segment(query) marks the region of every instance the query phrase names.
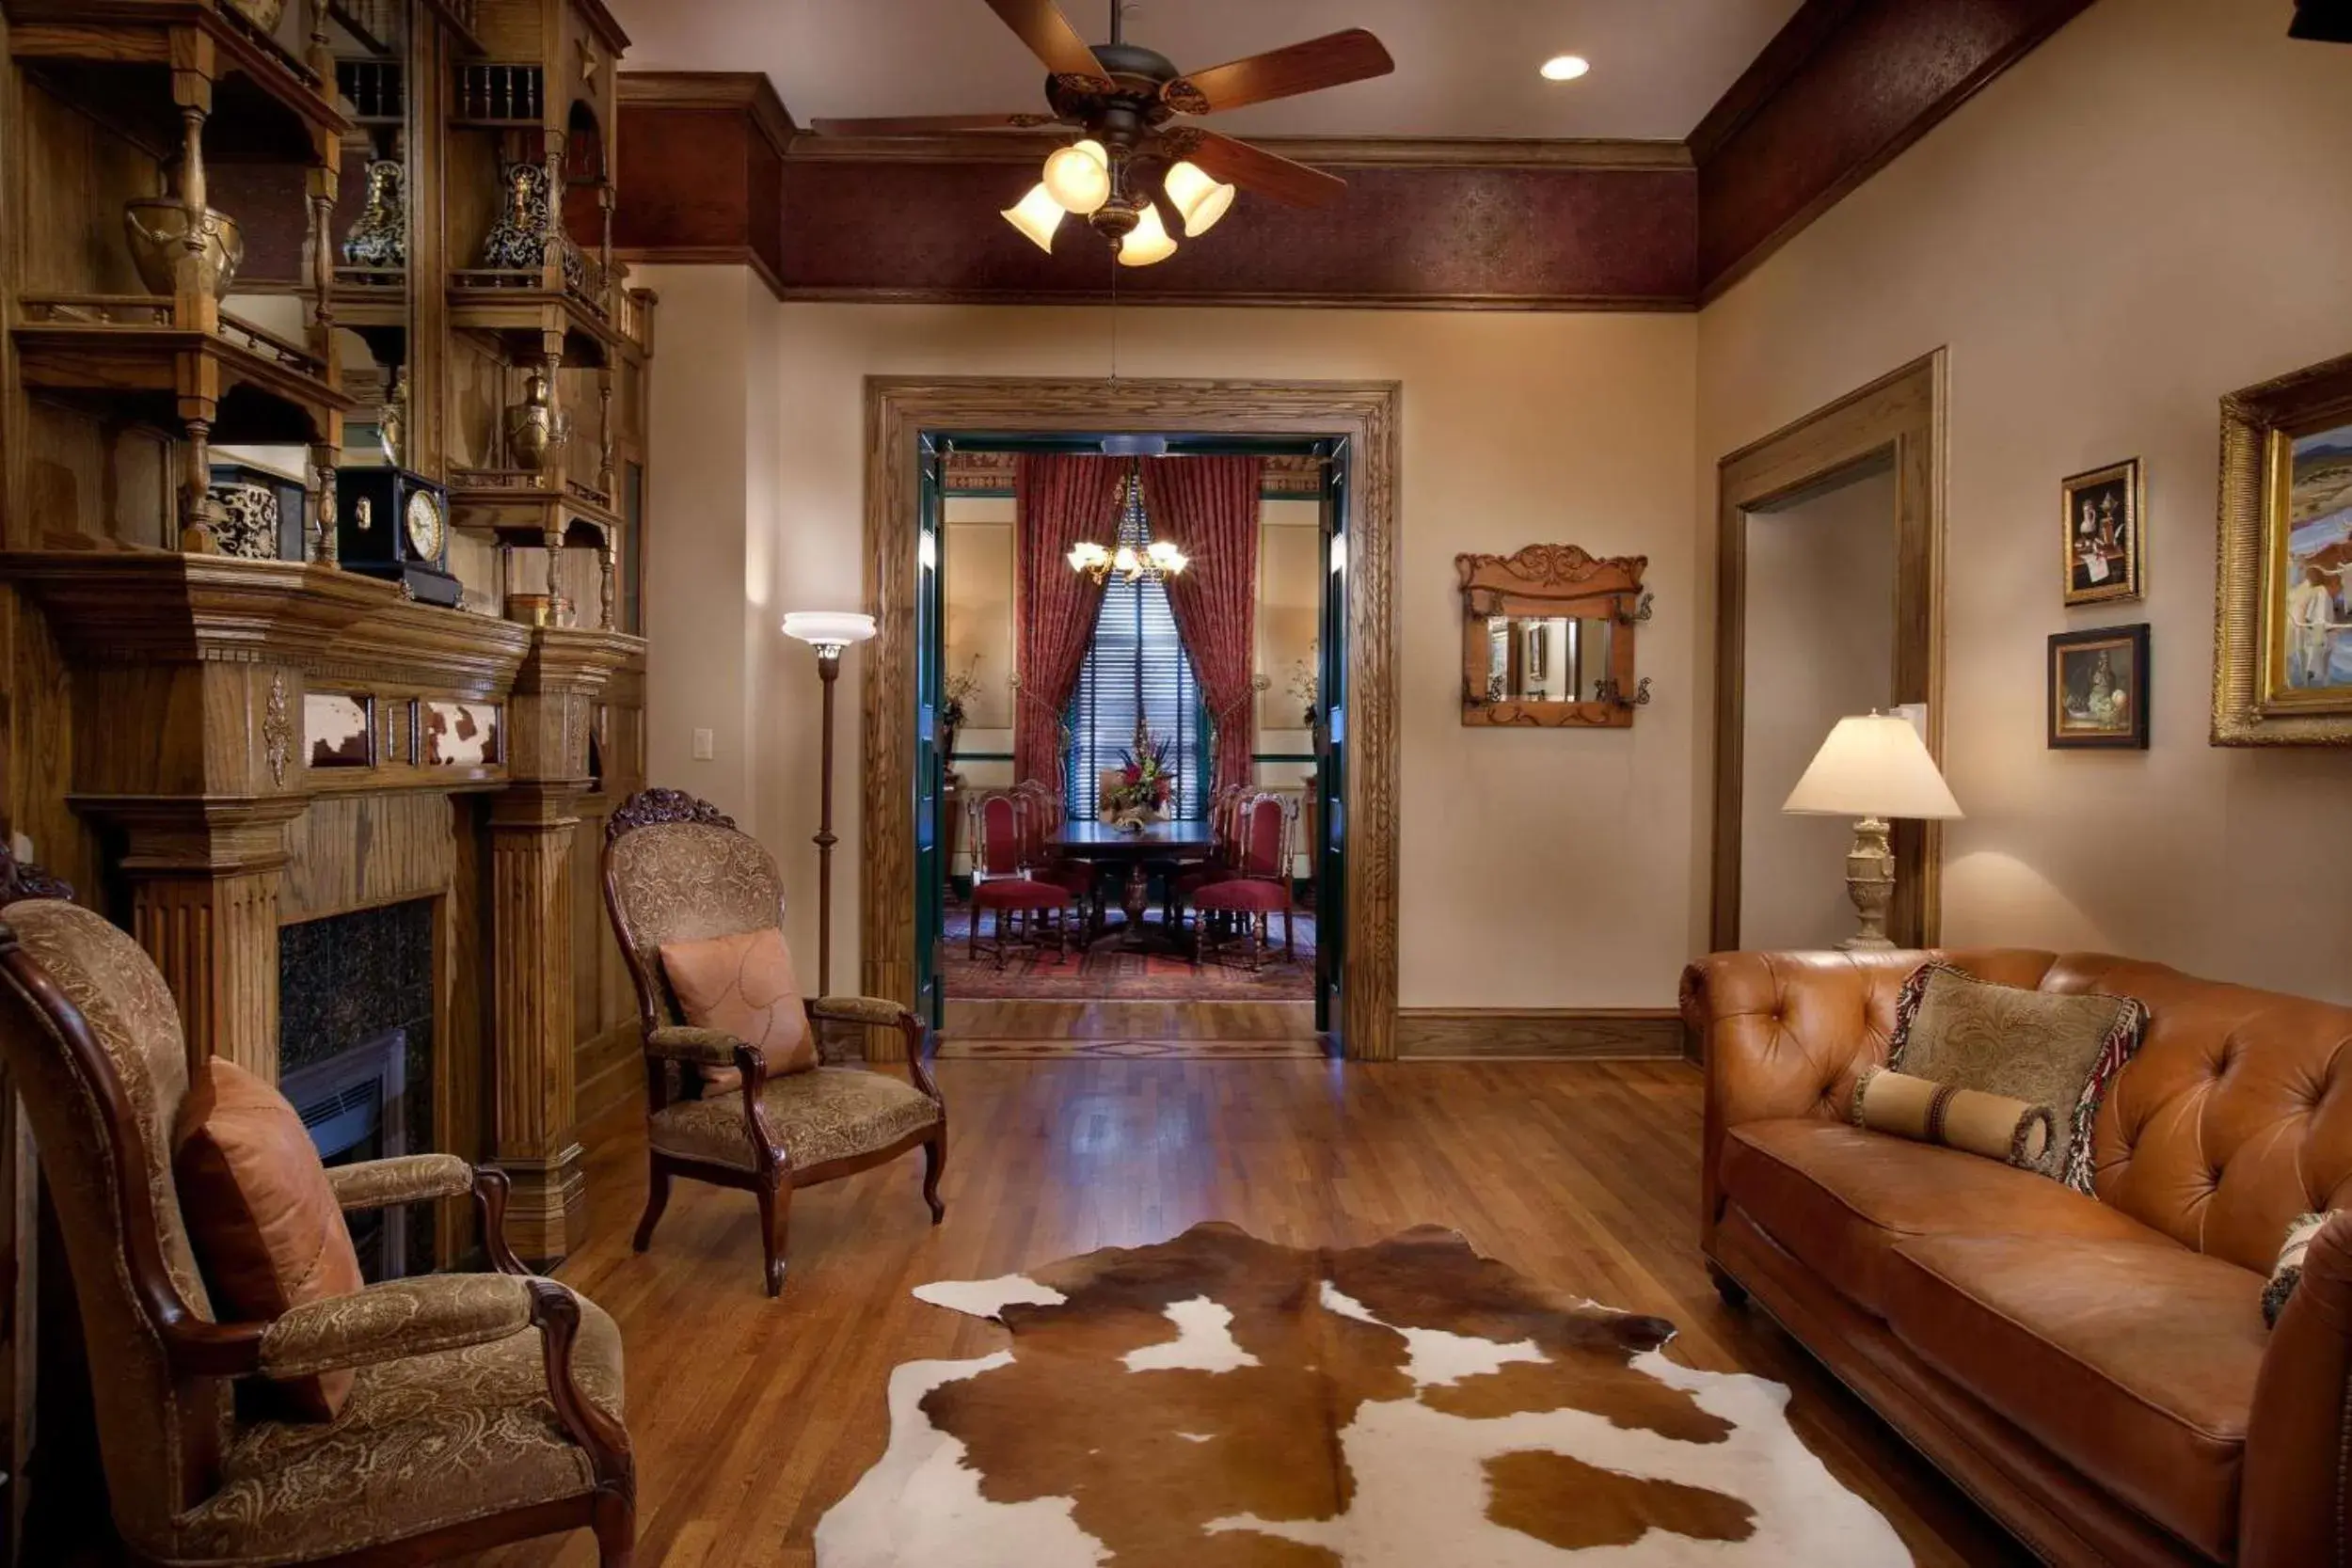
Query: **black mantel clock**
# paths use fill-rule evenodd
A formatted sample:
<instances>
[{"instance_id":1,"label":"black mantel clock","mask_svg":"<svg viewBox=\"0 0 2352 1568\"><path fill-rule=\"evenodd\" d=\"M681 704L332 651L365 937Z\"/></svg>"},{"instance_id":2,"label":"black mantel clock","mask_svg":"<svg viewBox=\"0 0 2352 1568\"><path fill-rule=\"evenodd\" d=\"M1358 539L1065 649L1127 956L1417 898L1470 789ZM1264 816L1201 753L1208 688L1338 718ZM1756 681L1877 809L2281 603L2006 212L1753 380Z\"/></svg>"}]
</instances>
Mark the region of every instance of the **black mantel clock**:
<instances>
[{"instance_id":1,"label":"black mantel clock","mask_svg":"<svg viewBox=\"0 0 2352 1568\"><path fill-rule=\"evenodd\" d=\"M445 568L449 524L449 506L445 488L420 475L392 466L338 468L338 531L341 565L348 570L405 584L417 601L453 608L461 602L461 582Z\"/></svg>"}]
</instances>

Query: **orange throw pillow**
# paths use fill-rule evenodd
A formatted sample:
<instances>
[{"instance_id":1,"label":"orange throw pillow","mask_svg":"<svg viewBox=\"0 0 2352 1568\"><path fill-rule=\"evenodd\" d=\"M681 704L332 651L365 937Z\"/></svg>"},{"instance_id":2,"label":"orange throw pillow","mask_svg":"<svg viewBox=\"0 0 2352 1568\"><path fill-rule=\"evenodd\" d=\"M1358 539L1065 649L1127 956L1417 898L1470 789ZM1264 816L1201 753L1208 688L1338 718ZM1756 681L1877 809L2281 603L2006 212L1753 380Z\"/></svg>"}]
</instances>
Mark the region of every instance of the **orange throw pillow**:
<instances>
[{"instance_id":1,"label":"orange throw pillow","mask_svg":"<svg viewBox=\"0 0 2352 1568\"><path fill-rule=\"evenodd\" d=\"M659 949L664 971L691 1025L723 1031L761 1053L771 1075L790 1074L816 1069L818 1059L803 1003L781 930L771 928L691 942L663 943Z\"/></svg>"},{"instance_id":2,"label":"orange throw pillow","mask_svg":"<svg viewBox=\"0 0 2352 1568\"><path fill-rule=\"evenodd\" d=\"M294 1109L274 1086L225 1059L213 1057L196 1073L177 1121L174 1164L183 1215L216 1309L224 1321L270 1322L300 1304L359 1291L365 1285L351 1237L312 1142ZM292 1412L311 1419L331 1420L339 1414L354 1380L350 1370L278 1383Z\"/></svg>"}]
</instances>

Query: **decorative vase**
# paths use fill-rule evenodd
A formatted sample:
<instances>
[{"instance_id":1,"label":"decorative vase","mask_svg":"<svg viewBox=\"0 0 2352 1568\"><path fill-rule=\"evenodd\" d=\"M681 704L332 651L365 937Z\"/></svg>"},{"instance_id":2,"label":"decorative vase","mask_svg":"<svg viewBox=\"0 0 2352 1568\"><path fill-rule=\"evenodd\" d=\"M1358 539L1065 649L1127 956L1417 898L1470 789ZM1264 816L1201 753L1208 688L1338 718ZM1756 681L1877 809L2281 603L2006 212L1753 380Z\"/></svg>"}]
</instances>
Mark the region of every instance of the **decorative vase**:
<instances>
[{"instance_id":1,"label":"decorative vase","mask_svg":"<svg viewBox=\"0 0 2352 1568\"><path fill-rule=\"evenodd\" d=\"M365 170L366 198L361 214L342 241L342 255L346 265L374 271L399 272L406 268L408 233L405 165L389 159L369 162Z\"/></svg>"},{"instance_id":2,"label":"decorative vase","mask_svg":"<svg viewBox=\"0 0 2352 1568\"><path fill-rule=\"evenodd\" d=\"M220 554L246 560L277 560L278 555L281 515L278 490L264 483L242 481L211 485L210 494L216 504L214 526Z\"/></svg>"},{"instance_id":3,"label":"decorative vase","mask_svg":"<svg viewBox=\"0 0 2352 1568\"><path fill-rule=\"evenodd\" d=\"M532 163L507 164L502 174L509 196L503 211L485 242L482 264L486 268L537 273L545 266L550 245L558 251L564 287L582 293L588 293L587 261L561 226L547 166Z\"/></svg>"},{"instance_id":4,"label":"decorative vase","mask_svg":"<svg viewBox=\"0 0 2352 1568\"><path fill-rule=\"evenodd\" d=\"M401 466L405 441L408 384L406 368L403 367L395 372L394 378L378 416L378 442L388 463L396 467Z\"/></svg>"},{"instance_id":5,"label":"decorative vase","mask_svg":"<svg viewBox=\"0 0 2352 1568\"><path fill-rule=\"evenodd\" d=\"M188 212L176 198L137 198L125 204L124 218L131 254L140 277L151 293L167 296L177 293L178 265L189 249L186 242ZM202 246L197 282L199 293L216 299L226 294L243 261L245 245L237 220L216 210L207 209L200 221Z\"/></svg>"},{"instance_id":6,"label":"decorative vase","mask_svg":"<svg viewBox=\"0 0 2352 1568\"><path fill-rule=\"evenodd\" d=\"M536 473L559 459L571 435L570 416L553 407L551 381L542 372L533 372L529 379L525 400L507 411L506 431L510 456L517 467Z\"/></svg>"}]
</instances>

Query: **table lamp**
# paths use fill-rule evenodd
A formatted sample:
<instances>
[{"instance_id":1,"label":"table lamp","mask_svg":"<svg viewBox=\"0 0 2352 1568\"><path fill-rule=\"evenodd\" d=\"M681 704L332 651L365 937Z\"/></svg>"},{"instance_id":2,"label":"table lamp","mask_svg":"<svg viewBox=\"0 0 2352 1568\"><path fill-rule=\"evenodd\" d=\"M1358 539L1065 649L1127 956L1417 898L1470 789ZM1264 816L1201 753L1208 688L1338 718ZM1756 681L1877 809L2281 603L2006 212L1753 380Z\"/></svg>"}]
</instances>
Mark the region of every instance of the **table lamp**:
<instances>
[{"instance_id":1,"label":"table lamp","mask_svg":"<svg viewBox=\"0 0 2352 1568\"><path fill-rule=\"evenodd\" d=\"M1848 891L1860 917L1858 933L1839 944L1842 951L1893 949L1884 927L1895 882L1895 861L1889 843L1889 818L1954 819L1963 815L1914 725L1907 718L1872 711L1868 716L1845 717L1837 722L1783 805L1788 814L1855 816L1855 836L1846 859Z\"/></svg>"},{"instance_id":2,"label":"table lamp","mask_svg":"<svg viewBox=\"0 0 2352 1568\"><path fill-rule=\"evenodd\" d=\"M782 628L787 636L810 643L816 651L823 696L820 790L820 827L813 841L819 851L818 926L818 997L830 994L830 856L836 841L833 829L834 690L841 653L847 645L870 640L877 634L877 624L873 616L853 612L827 611L796 611L786 614Z\"/></svg>"}]
</instances>

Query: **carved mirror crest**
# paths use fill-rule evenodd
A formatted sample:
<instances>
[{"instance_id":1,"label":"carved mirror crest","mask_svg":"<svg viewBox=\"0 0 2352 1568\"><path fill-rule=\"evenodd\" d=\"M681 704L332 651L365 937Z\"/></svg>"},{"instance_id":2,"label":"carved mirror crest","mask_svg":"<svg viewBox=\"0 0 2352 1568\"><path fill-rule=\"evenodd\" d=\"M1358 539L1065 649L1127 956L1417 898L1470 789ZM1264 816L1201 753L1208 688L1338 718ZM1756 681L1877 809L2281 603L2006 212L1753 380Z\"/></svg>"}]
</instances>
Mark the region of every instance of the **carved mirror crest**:
<instances>
[{"instance_id":1,"label":"carved mirror crest","mask_svg":"<svg viewBox=\"0 0 2352 1568\"><path fill-rule=\"evenodd\" d=\"M1635 678L1634 628L1650 617L1650 596L1641 586L1646 557L1597 558L1573 545L1530 545L1510 557L1465 553L1455 558L1464 605L1463 722L1467 725L1630 727L1635 708L1649 702L1648 680Z\"/></svg>"}]
</instances>

